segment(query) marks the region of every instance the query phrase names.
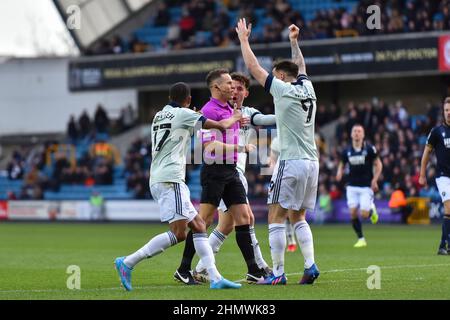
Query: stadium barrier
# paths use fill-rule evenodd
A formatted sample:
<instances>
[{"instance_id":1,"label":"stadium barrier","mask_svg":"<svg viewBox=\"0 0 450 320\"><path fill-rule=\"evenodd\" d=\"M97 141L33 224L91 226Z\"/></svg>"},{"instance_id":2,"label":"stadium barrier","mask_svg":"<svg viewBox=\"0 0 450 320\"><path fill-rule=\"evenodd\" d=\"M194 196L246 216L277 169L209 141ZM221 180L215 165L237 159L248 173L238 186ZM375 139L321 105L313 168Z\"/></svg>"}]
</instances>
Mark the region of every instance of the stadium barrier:
<instances>
[{"instance_id":1,"label":"stadium barrier","mask_svg":"<svg viewBox=\"0 0 450 320\"><path fill-rule=\"evenodd\" d=\"M302 49L308 69L308 74L312 75L314 81L335 81L341 79L363 79L393 75L402 76L436 75L450 72L450 57L447 53L450 42L449 32L424 32L418 33L364 37L331 39L316 41L302 41ZM206 48L172 52L113 55L97 57L83 57L74 59L69 62L69 87L71 91L150 87L157 88L166 87L181 80L194 85L205 86L204 77L210 70L220 67L247 72L238 46L231 48ZM270 70L275 60L291 58L290 46L287 42L252 46L261 64L265 69Z\"/></svg>"},{"instance_id":2,"label":"stadium barrier","mask_svg":"<svg viewBox=\"0 0 450 320\"><path fill-rule=\"evenodd\" d=\"M350 212L348 208L346 200L334 200L332 206L332 212L323 215L323 220L319 223L346 223L350 221ZM380 223L401 223L401 216L397 214L393 214L388 205L388 200L375 200L375 205L376 205ZM266 201L250 201L251 206L255 216L255 220L259 222L267 222L267 217L268 211ZM318 216L316 208L315 212L308 212L306 216L308 222L315 223Z\"/></svg>"},{"instance_id":3,"label":"stadium barrier","mask_svg":"<svg viewBox=\"0 0 450 320\"><path fill-rule=\"evenodd\" d=\"M12 201L0 201L0 220L17 220L66 221L92 221L96 220L119 221L137 221L160 222L159 207L156 201L150 200L111 200L105 201L105 208L103 216L97 216L97 214L88 201L25 201L16 200ZM411 224L430 224L429 200L426 198L411 198L407 201L415 209L407 221ZM350 221L350 213L347 204L345 200L337 200L333 202L333 207L331 212L323 215L323 220L318 223L346 223ZM401 215L392 213L387 200L376 200L375 203L379 216L379 223L401 223ZM255 216L255 220L259 223L267 223L267 218L268 210L266 201L262 200L250 201ZM317 212L309 212L307 215L307 220L313 223L317 223ZM199 204L198 201L194 201L194 206L198 209Z\"/></svg>"},{"instance_id":4,"label":"stadium barrier","mask_svg":"<svg viewBox=\"0 0 450 320\"><path fill-rule=\"evenodd\" d=\"M6 220L7 218L7 210L8 202L6 201L0 201L0 220Z\"/></svg>"},{"instance_id":5,"label":"stadium barrier","mask_svg":"<svg viewBox=\"0 0 450 320\"><path fill-rule=\"evenodd\" d=\"M47 221L51 220L72 221L88 221L97 220L120 221L160 221L158 204L154 201L125 200L127 201L114 200L105 202L104 216L98 216L94 208L90 205L89 201L6 201L0 202L0 220L3 212L3 219L12 220L38 220Z\"/></svg>"}]
</instances>

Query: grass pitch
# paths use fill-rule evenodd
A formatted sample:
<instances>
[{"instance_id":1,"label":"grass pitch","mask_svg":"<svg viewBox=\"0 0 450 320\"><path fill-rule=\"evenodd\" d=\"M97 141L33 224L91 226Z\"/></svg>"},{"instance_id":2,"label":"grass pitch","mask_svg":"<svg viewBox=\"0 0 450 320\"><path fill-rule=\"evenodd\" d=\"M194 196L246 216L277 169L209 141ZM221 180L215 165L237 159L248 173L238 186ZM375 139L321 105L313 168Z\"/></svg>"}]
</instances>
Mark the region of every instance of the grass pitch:
<instances>
[{"instance_id":1,"label":"grass pitch","mask_svg":"<svg viewBox=\"0 0 450 320\"><path fill-rule=\"evenodd\" d=\"M303 258L299 252L286 253L285 267L288 277L288 286L258 286L244 284L240 290L210 290L208 285L190 287L174 282L172 276L179 263L184 245L180 244L153 258L140 263L133 272L133 292L126 292L121 288L113 263L115 257L129 254L142 246L154 235L167 230L167 225L151 224L98 224L0 223L0 299L118 299L209 300L336 299L450 299L450 256L436 256L440 234L440 226L363 225L369 247L358 249L352 248L356 239L350 225L311 226L314 236L316 261L322 274L313 286L297 286L303 270ZM243 279L246 272L243 260L232 233L216 257L218 268L225 277L232 280ZM381 267L381 289L368 290L367 285L367 266L375 265ZM66 272L69 265L78 265L81 271L81 290L69 290L66 284L69 276ZM266 224L256 226L257 234L266 262L271 263Z\"/></svg>"}]
</instances>

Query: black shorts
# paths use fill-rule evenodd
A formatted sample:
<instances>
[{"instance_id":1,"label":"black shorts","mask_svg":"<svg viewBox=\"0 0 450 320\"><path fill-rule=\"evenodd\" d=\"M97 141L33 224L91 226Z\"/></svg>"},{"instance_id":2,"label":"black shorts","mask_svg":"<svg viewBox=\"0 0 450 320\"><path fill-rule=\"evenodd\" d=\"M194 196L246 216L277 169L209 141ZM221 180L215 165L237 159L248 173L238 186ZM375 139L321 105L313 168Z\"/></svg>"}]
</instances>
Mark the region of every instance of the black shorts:
<instances>
[{"instance_id":1,"label":"black shorts","mask_svg":"<svg viewBox=\"0 0 450 320\"><path fill-rule=\"evenodd\" d=\"M214 205L218 207L222 198L227 207L237 204L246 204L247 202L246 191L241 181L235 164L214 164L208 165L204 164L201 170L201 184L202 188L201 199L200 203L206 203Z\"/></svg>"}]
</instances>

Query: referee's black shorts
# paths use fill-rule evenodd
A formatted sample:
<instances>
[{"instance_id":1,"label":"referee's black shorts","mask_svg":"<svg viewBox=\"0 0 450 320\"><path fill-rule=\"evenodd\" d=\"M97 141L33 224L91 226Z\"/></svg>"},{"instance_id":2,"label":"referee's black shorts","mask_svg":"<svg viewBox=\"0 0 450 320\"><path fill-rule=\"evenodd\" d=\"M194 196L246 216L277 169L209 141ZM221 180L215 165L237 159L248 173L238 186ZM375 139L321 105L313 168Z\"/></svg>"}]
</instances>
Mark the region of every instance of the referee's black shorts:
<instances>
[{"instance_id":1,"label":"referee's black shorts","mask_svg":"<svg viewBox=\"0 0 450 320\"><path fill-rule=\"evenodd\" d=\"M239 204L246 204L247 202L246 191L241 181L235 164L212 164L210 165L204 164L201 170L201 184L202 188L201 199L200 203L207 203L218 207L222 198L228 209L231 205Z\"/></svg>"}]
</instances>

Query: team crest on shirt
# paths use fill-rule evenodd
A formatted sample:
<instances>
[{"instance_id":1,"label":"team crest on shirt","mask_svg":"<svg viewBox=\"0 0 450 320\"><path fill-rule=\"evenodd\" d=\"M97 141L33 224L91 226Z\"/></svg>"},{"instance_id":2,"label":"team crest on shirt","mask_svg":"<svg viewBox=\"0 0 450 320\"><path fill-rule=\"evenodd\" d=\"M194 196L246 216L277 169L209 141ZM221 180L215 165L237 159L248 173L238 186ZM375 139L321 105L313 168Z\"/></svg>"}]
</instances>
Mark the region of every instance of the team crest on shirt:
<instances>
[{"instance_id":1,"label":"team crest on shirt","mask_svg":"<svg viewBox=\"0 0 450 320\"><path fill-rule=\"evenodd\" d=\"M450 138L444 138L444 144L446 148L450 148Z\"/></svg>"},{"instance_id":2,"label":"team crest on shirt","mask_svg":"<svg viewBox=\"0 0 450 320\"><path fill-rule=\"evenodd\" d=\"M446 192L444 190L442 193L443 198L444 197L446 196Z\"/></svg>"}]
</instances>

